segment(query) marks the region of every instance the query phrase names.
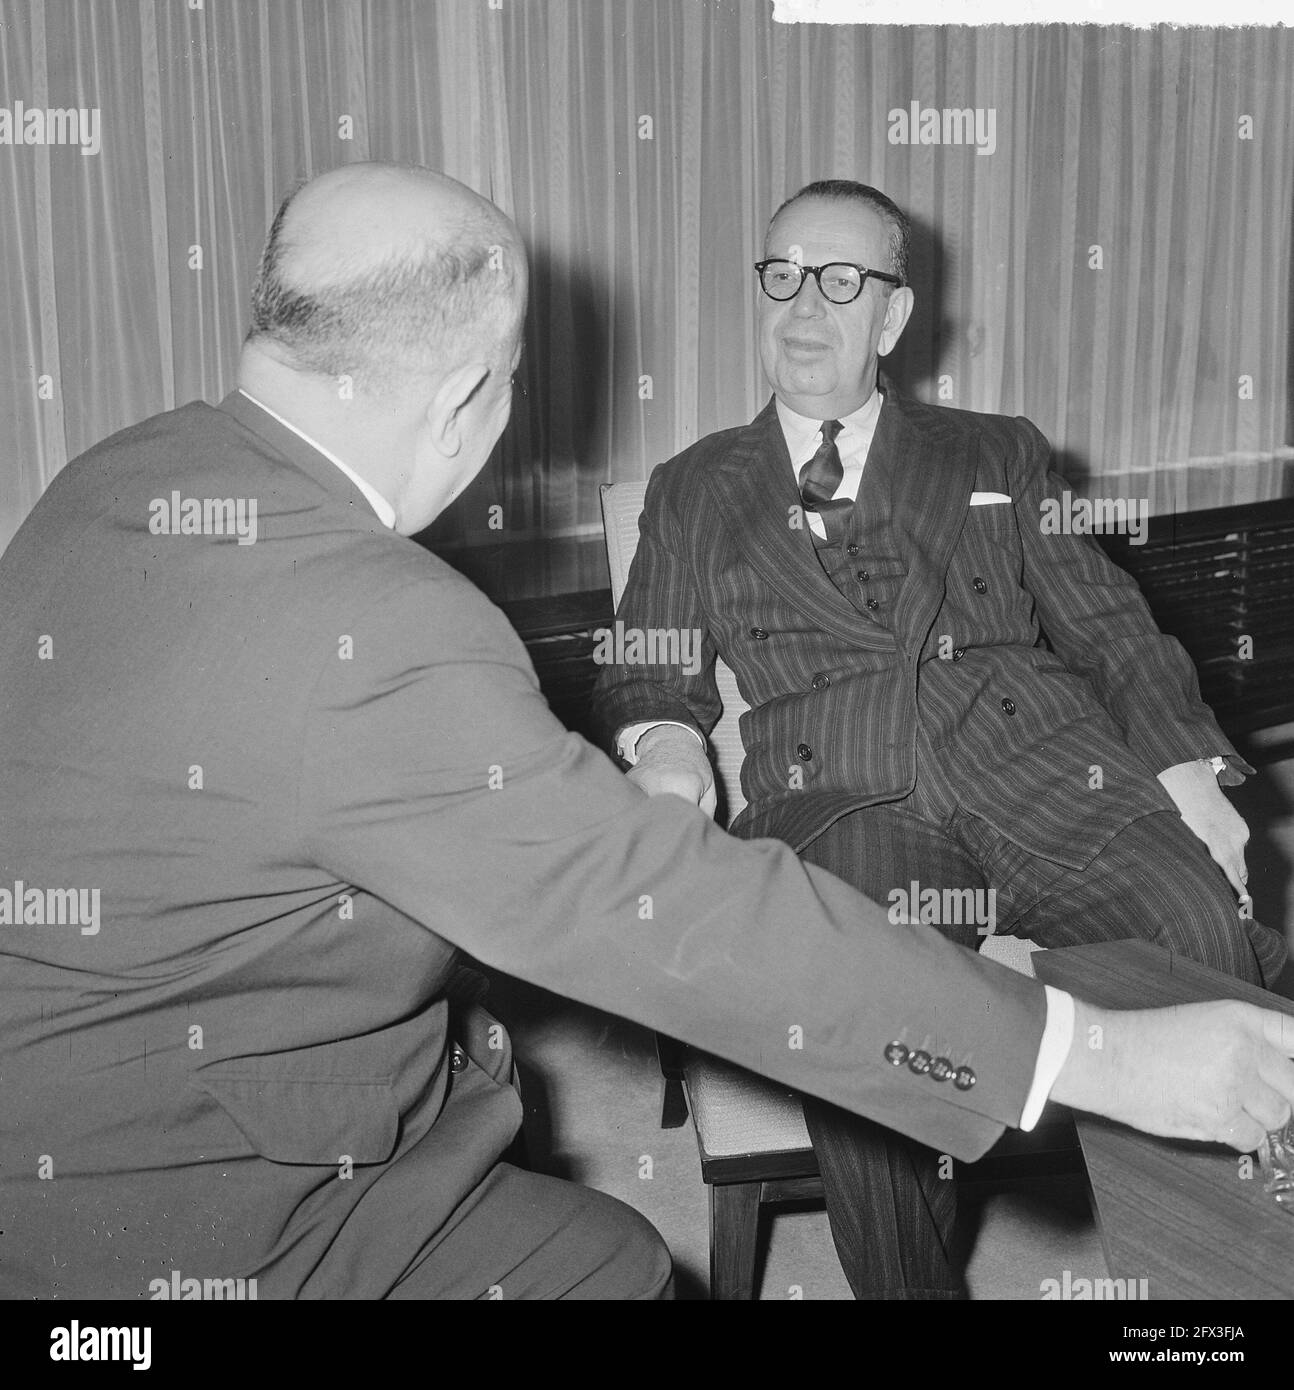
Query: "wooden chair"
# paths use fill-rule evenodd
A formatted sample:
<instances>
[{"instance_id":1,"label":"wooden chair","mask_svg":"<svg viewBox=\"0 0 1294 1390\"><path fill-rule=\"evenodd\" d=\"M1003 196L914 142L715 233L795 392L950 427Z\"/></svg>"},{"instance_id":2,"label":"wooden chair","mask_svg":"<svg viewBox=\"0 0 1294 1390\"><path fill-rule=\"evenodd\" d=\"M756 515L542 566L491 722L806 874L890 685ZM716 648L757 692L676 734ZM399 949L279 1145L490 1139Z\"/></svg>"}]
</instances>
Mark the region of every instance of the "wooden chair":
<instances>
[{"instance_id":1,"label":"wooden chair","mask_svg":"<svg viewBox=\"0 0 1294 1390\"><path fill-rule=\"evenodd\" d=\"M703 1180L709 1187L711 1298L748 1299L754 1297L761 1209L769 1204L822 1197L822 1186L797 1094L729 1063L662 1037L657 1040L665 1089L661 1125L678 1125L689 1111L696 1130ZM1076 1140L1069 1112L1050 1106L1048 1114L1030 1136L1009 1132L979 1164L969 1166L963 1177L995 1185L1025 1173L1031 1176L1074 1170L1078 1163ZM738 720L746 708L731 670L720 658L715 675L724 710L709 739L715 755L720 823L729 824L745 805L739 774L744 755ZM602 485L601 501L614 606L618 606L638 542L645 482ZM982 947L984 955L1031 976L1032 943L1017 938L993 936Z\"/></svg>"}]
</instances>

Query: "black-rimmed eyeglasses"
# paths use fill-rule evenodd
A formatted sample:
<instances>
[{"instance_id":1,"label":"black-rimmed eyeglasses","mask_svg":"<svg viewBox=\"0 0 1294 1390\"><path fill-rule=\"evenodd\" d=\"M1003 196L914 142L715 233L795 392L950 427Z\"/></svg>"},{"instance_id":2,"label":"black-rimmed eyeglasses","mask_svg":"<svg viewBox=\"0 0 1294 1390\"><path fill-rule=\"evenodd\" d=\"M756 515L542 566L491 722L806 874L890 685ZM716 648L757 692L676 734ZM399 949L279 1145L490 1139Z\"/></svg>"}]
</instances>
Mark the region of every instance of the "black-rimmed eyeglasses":
<instances>
[{"instance_id":1,"label":"black-rimmed eyeglasses","mask_svg":"<svg viewBox=\"0 0 1294 1390\"><path fill-rule=\"evenodd\" d=\"M763 292L776 301L792 300L798 293L807 275L811 273L816 279L819 290L828 301L835 304L848 304L858 297L869 277L900 287L902 282L898 276L853 263L835 262L811 267L781 257L754 263Z\"/></svg>"}]
</instances>

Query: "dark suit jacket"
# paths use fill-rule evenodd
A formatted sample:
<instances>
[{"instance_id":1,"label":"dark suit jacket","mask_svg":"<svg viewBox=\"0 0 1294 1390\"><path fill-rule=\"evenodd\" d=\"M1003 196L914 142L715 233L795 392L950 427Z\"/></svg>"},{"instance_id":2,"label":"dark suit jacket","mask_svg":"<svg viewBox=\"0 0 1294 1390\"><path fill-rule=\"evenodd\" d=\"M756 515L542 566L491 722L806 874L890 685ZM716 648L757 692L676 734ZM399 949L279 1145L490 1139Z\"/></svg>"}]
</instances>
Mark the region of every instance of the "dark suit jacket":
<instances>
[{"instance_id":1,"label":"dark suit jacket","mask_svg":"<svg viewBox=\"0 0 1294 1390\"><path fill-rule=\"evenodd\" d=\"M750 425L710 435L654 471L648 484L639 546L617 615L626 627L698 629L703 635L701 668L692 675L676 664L604 666L595 705L608 745L620 727L643 720L674 718L708 734L721 710L712 670L716 653L731 666L751 710L740 721L747 756L741 781L749 805L733 828L738 835L777 835L800 849L842 814L861 806L900 799L914 786L916 729L920 717L962 802L1029 851L1080 869L1132 818L1174 806L1153 775L1185 760L1228 754L1236 771L1253 771L1238 758L1200 698L1195 671L1179 642L1159 632L1136 585L1085 535L1042 535L1039 504L1067 487L1049 468L1047 442L1029 421L926 406L903 397L883 378L885 397L865 471L886 468L894 550L908 566L888 627L832 582L817 559L808 528L788 524L800 501L773 401ZM975 491L1005 494L1013 505L968 505ZM797 766L804 786L790 785Z\"/></svg>"},{"instance_id":2,"label":"dark suit jacket","mask_svg":"<svg viewBox=\"0 0 1294 1390\"><path fill-rule=\"evenodd\" d=\"M259 1296L383 1296L514 1136L521 1112L503 1056L451 1070L449 989L460 947L487 964L662 1030L866 1114L962 1158L979 1155L1021 1112L1045 1013L1041 987L947 944L931 928L893 928L881 910L775 841L742 845L675 798L645 799L602 753L562 728L545 705L524 648L497 609L443 562L380 525L360 493L331 463L240 396L217 409L195 403L114 436L69 465L51 484L0 562L0 884L99 891L102 923L94 936L71 924L0 924L0 1296L147 1295L152 1278L259 1278ZM195 498L257 499L258 539L149 533L150 501ZM966 1092L887 1064L883 1049L895 1037L974 1067L979 1083Z\"/></svg>"}]
</instances>

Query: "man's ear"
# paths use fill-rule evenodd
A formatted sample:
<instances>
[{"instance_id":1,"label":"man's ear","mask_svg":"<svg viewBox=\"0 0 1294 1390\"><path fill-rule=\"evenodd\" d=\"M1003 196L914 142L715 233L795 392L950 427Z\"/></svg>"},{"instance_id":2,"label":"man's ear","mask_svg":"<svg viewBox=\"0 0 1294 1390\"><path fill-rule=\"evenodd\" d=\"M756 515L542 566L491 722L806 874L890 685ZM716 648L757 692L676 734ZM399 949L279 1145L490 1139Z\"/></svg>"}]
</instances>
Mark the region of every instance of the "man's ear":
<instances>
[{"instance_id":1,"label":"man's ear","mask_svg":"<svg viewBox=\"0 0 1294 1390\"><path fill-rule=\"evenodd\" d=\"M433 447L445 458L456 457L463 447L464 410L482 387L490 374L489 364L476 362L454 369L442 379L426 409L426 419Z\"/></svg>"},{"instance_id":2,"label":"man's ear","mask_svg":"<svg viewBox=\"0 0 1294 1390\"><path fill-rule=\"evenodd\" d=\"M889 296L882 331L878 345L878 353L882 356L888 355L896 345L911 315L915 301L914 293L910 287L905 286L894 289Z\"/></svg>"}]
</instances>

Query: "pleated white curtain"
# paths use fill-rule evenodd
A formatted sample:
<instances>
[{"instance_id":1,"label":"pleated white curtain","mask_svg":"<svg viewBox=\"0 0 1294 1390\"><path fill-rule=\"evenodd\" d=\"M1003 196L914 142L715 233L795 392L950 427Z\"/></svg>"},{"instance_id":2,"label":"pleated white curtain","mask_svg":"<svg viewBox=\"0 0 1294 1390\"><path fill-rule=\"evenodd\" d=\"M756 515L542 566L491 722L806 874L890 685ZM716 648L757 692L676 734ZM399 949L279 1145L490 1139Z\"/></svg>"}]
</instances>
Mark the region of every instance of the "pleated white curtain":
<instances>
[{"instance_id":1,"label":"pleated white curtain","mask_svg":"<svg viewBox=\"0 0 1294 1390\"><path fill-rule=\"evenodd\" d=\"M886 189L917 221L912 274L919 305L894 367L909 390L965 408L1027 414L1049 435L1076 487L1151 499L1154 512L1279 495L1288 463L1294 123L1294 30L776 26L762 0L0 0L0 107L99 108L103 148L0 145L0 546L68 459L113 430L195 397L216 400L231 386L260 244L277 203L294 181L355 158L410 160L446 170L492 198L518 221L533 254L524 380L512 427L483 477L436 530L437 544L491 556L483 578L502 597L599 583L597 484L638 476L705 432L750 418L765 397L754 349L754 262L770 211L809 178L856 176ZM977 109L993 145L895 143L892 112Z\"/></svg>"}]
</instances>

